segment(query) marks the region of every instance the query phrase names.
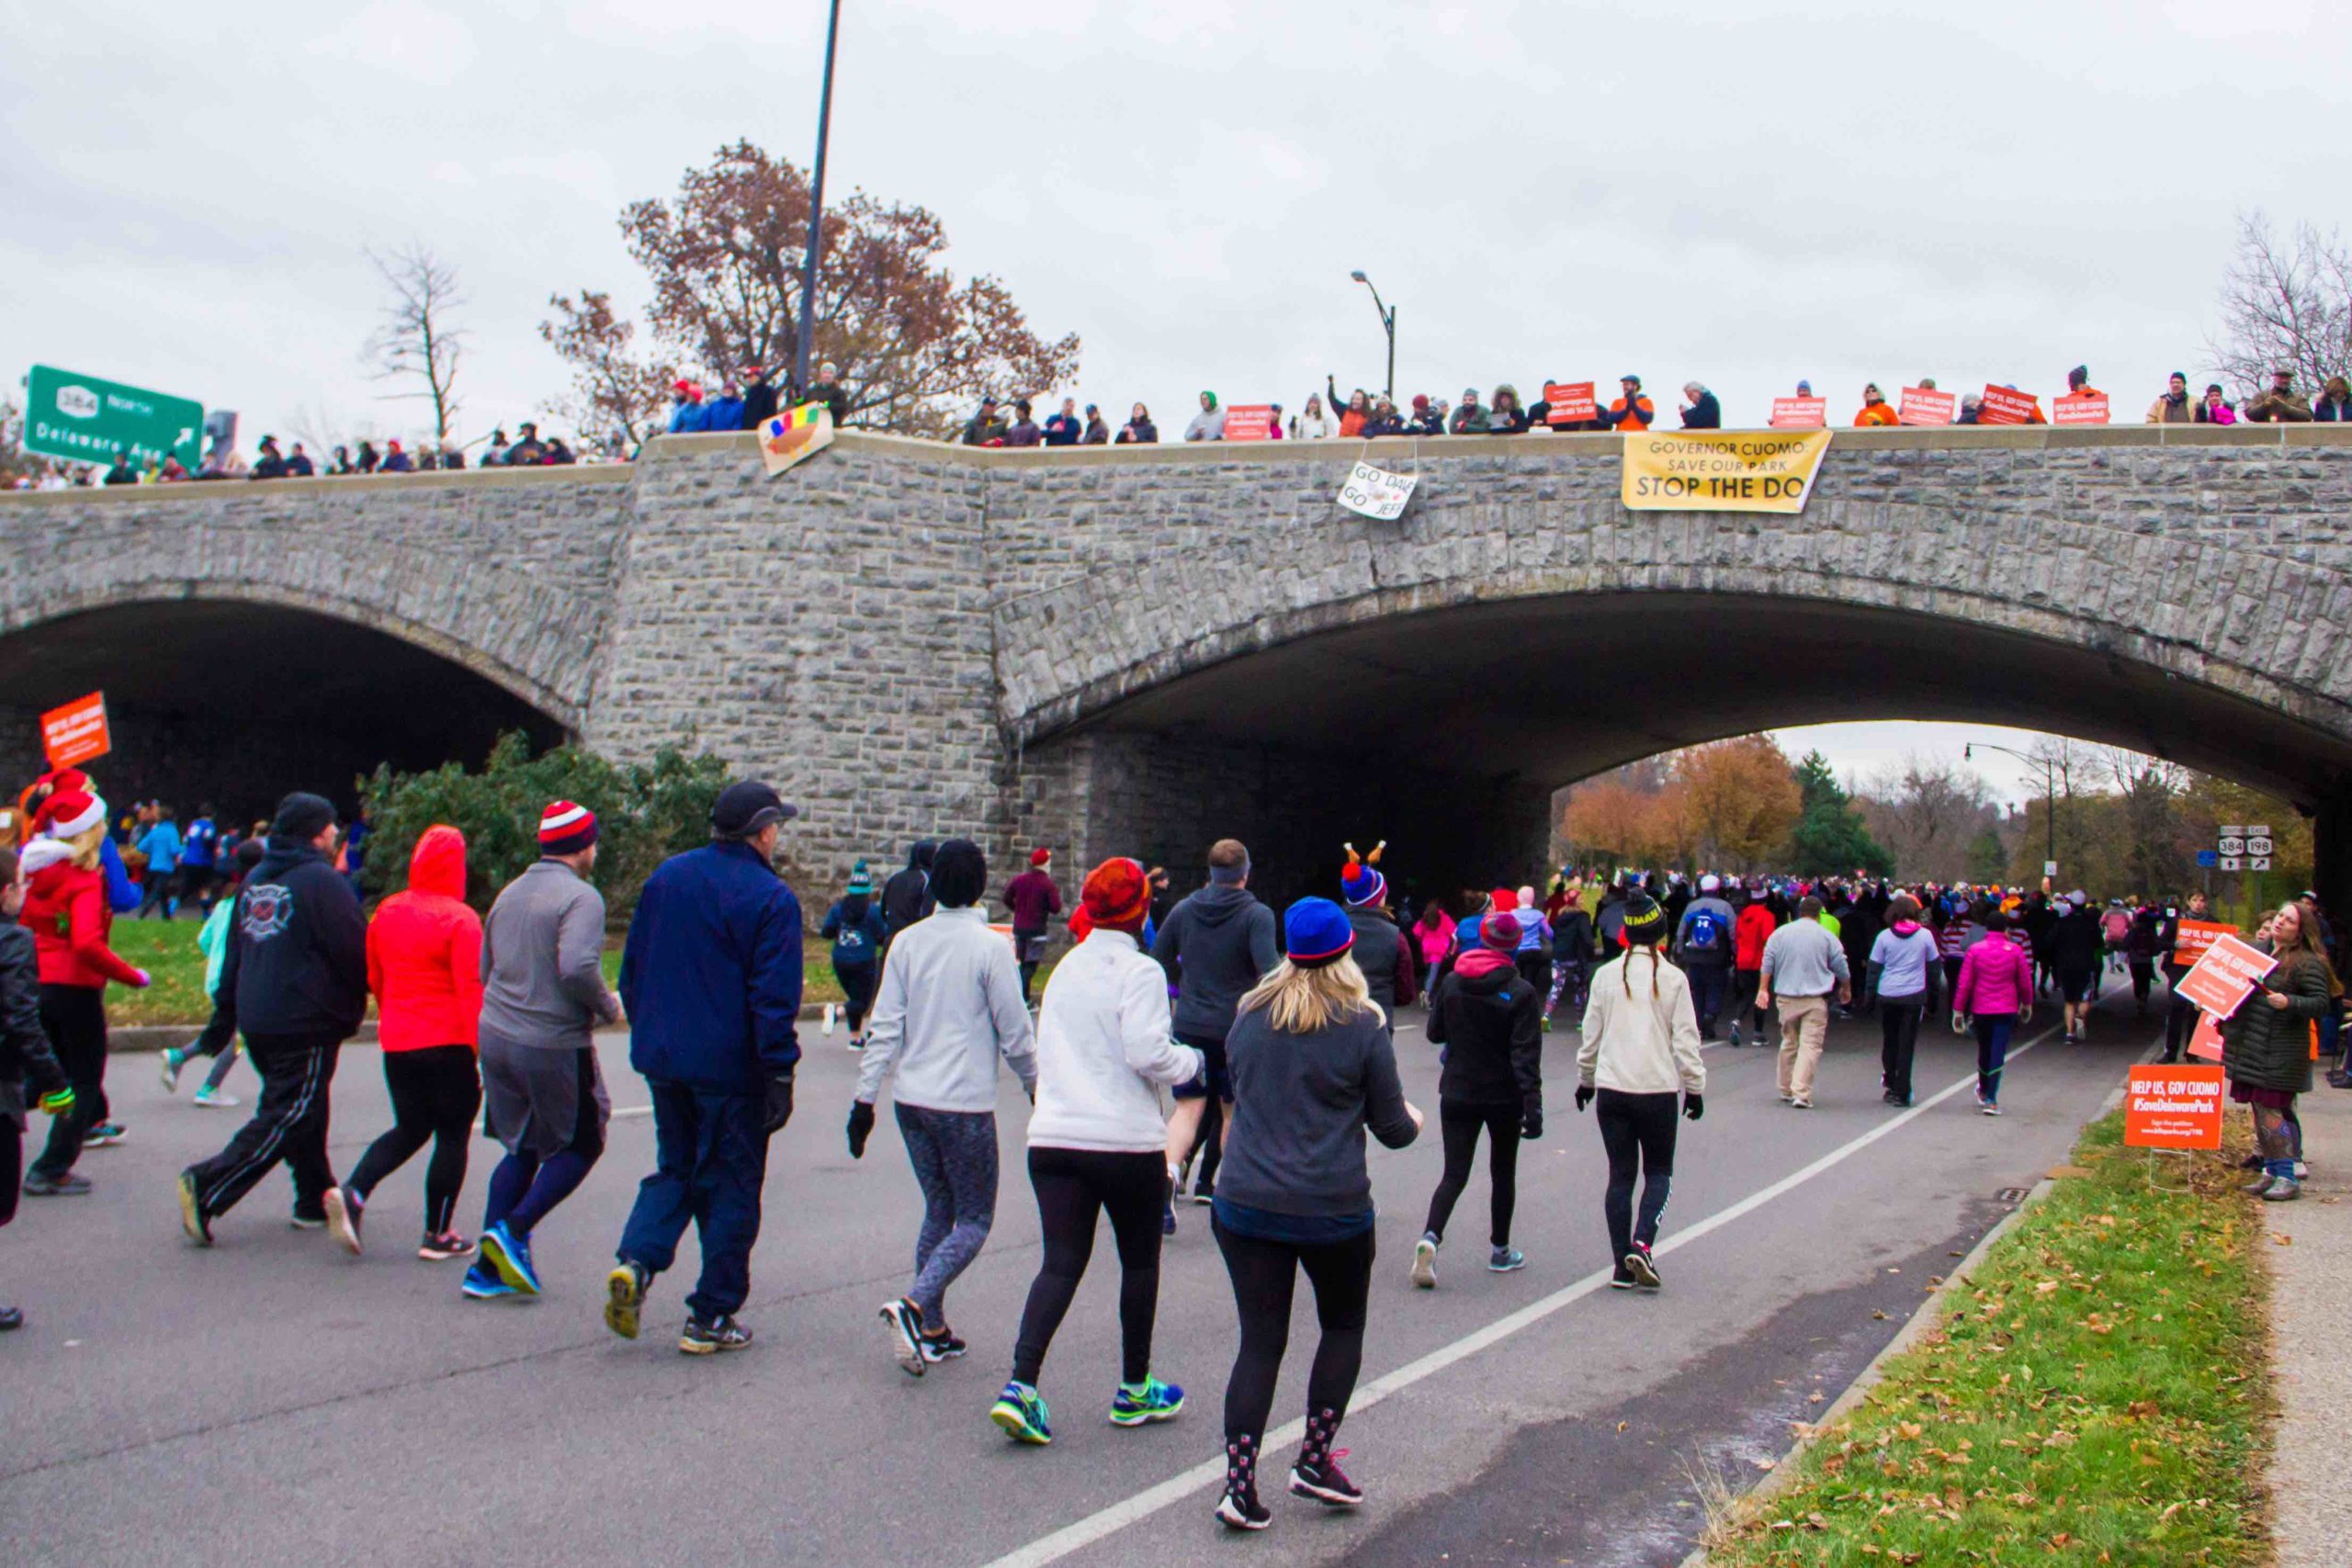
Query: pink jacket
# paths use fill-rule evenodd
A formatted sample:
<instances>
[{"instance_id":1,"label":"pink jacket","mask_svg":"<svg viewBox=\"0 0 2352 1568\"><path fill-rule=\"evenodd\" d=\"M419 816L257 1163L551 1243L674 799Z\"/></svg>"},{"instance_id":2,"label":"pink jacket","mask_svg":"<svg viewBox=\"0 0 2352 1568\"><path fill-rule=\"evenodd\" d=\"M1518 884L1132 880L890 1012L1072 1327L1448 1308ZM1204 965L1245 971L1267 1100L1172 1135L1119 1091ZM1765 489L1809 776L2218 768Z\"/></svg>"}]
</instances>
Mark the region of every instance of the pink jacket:
<instances>
[{"instance_id":1,"label":"pink jacket","mask_svg":"<svg viewBox=\"0 0 2352 1568\"><path fill-rule=\"evenodd\" d=\"M1994 1017L2021 1013L2030 1004L2031 994L2031 962L2025 950L2003 934L1993 934L1977 941L1964 954L1954 995L1955 1010L1967 1014Z\"/></svg>"}]
</instances>

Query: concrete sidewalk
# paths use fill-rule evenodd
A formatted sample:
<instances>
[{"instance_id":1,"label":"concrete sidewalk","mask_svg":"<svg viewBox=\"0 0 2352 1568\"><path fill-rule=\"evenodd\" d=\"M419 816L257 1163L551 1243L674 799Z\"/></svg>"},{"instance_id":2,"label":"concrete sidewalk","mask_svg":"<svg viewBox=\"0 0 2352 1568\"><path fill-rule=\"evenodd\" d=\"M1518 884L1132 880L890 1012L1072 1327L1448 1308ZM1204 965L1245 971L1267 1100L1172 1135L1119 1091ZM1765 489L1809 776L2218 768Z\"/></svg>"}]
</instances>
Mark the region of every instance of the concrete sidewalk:
<instances>
[{"instance_id":1,"label":"concrete sidewalk","mask_svg":"<svg viewBox=\"0 0 2352 1568\"><path fill-rule=\"evenodd\" d=\"M2261 1206L2262 1250L2274 1276L2271 1314L2280 1417L2269 1477L2278 1568L2341 1568L2352 1538L2352 1491L2344 1484L2345 1461L2352 1452L2352 1361L2342 1351L2344 1305L2352 1300L2352 1092L2332 1089L2323 1079L2299 1103L2311 1173L2299 1202Z\"/></svg>"}]
</instances>

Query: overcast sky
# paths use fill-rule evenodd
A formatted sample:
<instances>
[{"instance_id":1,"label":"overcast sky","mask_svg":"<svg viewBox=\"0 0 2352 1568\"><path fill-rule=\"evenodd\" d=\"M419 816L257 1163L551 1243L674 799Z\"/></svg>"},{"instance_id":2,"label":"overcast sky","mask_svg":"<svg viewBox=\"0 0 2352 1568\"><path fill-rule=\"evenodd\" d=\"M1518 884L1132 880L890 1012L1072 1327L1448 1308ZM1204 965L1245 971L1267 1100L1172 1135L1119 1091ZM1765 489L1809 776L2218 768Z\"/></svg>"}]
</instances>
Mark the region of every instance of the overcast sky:
<instances>
[{"instance_id":1,"label":"overcast sky","mask_svg":"<svg viewBox=\"0 0 2352 1568\"><path fill-rule=\"evenodd\" d=\"M1808 377L1844 423L1865 380L2056 390L2077 361L2132 419L2176 367L2199 376L2238 209L2335 226L2352 189L2352 142L2337 126L2352 38L2341 10L2306 0L1937 5L1688 0L1673 11L1552 3L1281 5L1219 0L982 6L961 0L845 0L830 183L937 211L955 243L951 264L1003 278L1043 336L1082 335L1080 398L1181 423L1196 390L1295 406L1324 379L1378 387L1384 342L1359 266L1398 310L1398 395L1641 374L1664 405L1687 378L1713 386L1736 423ZM534 332L550 292L598 287L643 302L615 221L626 200L673 193L681 171L741 136L803 164L811 156L825 13L820 0L671 9L639 0L243 3L232 7L0 0L0 367L50 363L239 409L244 433L413 434L416 405L385 401L358 362L379 291L361 248L423 239L461 269L473 345L460 385L469 434L539 413L567 378ZM1955 728L1918 726L1919 739L1956 753Z\"/></svg>"}]
</instances>

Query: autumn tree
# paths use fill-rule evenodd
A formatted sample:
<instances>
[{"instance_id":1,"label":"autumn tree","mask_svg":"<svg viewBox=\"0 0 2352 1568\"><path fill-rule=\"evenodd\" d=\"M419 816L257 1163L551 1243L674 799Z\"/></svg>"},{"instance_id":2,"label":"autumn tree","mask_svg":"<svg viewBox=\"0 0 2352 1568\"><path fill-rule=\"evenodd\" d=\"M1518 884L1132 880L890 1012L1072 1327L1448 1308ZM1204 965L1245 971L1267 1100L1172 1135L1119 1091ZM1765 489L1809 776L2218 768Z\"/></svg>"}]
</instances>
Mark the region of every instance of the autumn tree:
<instances>
[{"instance_id":1,"label":"autumn tree","mask_svg":"<svg viewBox=\"0 0 2352 1568\"><path fill-rule=\"evenodd\" d=\"M1598 859L1617 865L1657 865L1673 857L1680 831L1680 803L1672 785L1647 791L1620 777L1608 776L1579 785L1570 793L1562 825L1562 834L1573 859Z\"/></svg>"},{"instance_id":2,"label":"autumn tree","mask_svg":"<svg viewBox=\"0 0 2352 1568\"><path fill-rule=\"evenodd\" d=\"M844 423L923 435L946 436L978 396L1040 393L1075 378L1080 344L1074 334L1049 343L1037 336L1002 283L985 274L956 281L942 260L949 243L938 217L920 207L885 203L860 190L827 207L820 233L819 293L812 304L801 298L811 192L803 170L743 141L720 150L707 166L686 170L675 198L634 201L619 219L624 241L652 285L649 320L655 341L715 380L729 379L745 365L788 369L804 310L813 316L815 355L837 364L848 400ZM592 333L571 350L548 336L577 372L606 338Z\"/></svg>"},{"instance_id":3,"label":"autumn tree","mask_svg":"<svg viewBox=\"0 0 2352 1568\"><path fill-rule=\"evenodd\" d=\"M2221 331L2208 341L2209 356L2223 377L2247 397L2268 389L2273 370L2290 366L2304 394L2315 396L2329 377L2352 375L2352 250L2336 231L2323 233L2310 222L2299 224L2290 236L2278 235L2265 213L2240 214L2237 249L2222 277Z\"/></svg>"},{"instance_id":4,"label":"autumn tree","mask_svg":"<svg viewBox=\"0 0 2352 1568\"><path fill-rule=\"evenodd\" d=\"M573 388L553 404L582 432L618 434L632 447L662 427L664 407L676 373L671 364L641 358L635 347L637 327L616 313L609 293L582 289L577 299L559 293L548 299L555 317L539 322L539 334L573 370Z\"/></svg>"},{"instance_id":5,"label":"autumn tree","mask_svg":"<svg viewBox=\"0 0 2352 1568\"><path fill-rule=\"evenodd\" d=\"M465 303L455 268L419 242L390 252L365 252L388 293L376 328L363 351L378 379L417 382L415 389L391 396L430 401L435 445L449 440L458 411L455 384L463 357L466 333L455 323L455 311Z\"/></svg>"},{"instance_id":6,"label":"autumn tree","mask_svg":"<svg viewBox=\"0 0 2352 1568\"><path fill-rule=\"evenodd\" d=\"M1801 795L1788 759L1769 735L1757 734L1701 745L1678 753L1672 762L1674 781L1680 786L1690 830L1690 852L1704 866L1746 872L1777 856L1785 847L1800 815Z\"/></svg>"}]
</instances>

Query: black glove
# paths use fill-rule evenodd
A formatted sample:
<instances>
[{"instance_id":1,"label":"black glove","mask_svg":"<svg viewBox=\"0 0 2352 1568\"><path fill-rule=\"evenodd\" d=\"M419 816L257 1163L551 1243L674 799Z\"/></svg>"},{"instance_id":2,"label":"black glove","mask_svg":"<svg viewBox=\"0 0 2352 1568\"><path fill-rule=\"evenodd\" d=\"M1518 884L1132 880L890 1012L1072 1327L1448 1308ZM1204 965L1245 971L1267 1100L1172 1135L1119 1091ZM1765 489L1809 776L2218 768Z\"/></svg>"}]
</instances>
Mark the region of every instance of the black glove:
<instances>
[{"instance_id":1,"label":"black glove","mask_svg":"<svg viewBox=\"0 0 2352 1568\"><path fill-rule=\"evenodd\" d=\"M1577 1111L1582 1111L1587 1109L1594 1098L1596 1091L1592 1085L1580 1085L1575 1093L1575 1103Z\"/></svg>"},{"instance_id":2,"label":"black glove","mask_svg":"<svg viewBox=\"0 0 2352 1568\"><path fill-rule=\"evenodd\" d=\"M788 1122L794 1110L794 1076L788 1071L770 1077L766 1086L763 1132L770 1134L779 1132Z\"/></svg>"},{"instance_id":3,"label":"black glove","mask_svg":"<svg viewBox=\"0 0 2352 1568\"><path fill-rule=\"evenodd\" d=\"M867 1141L876 1124L876 1111L873 1104L862 1101L854 1101L847 1122L847 1140L849 1152L854 1159L862 1159Z\"/></svg>"},{"instance_id":4,"label":"black glove","mask_svg":"<svg viewBox=\"0 0 2352 1568\"><path fill-rule=\"evenodd\" d=\"M1682 1113L1685 1118L1695 1122L1702 1118L1704 1111L1703 1099L1701 1094L1693 1092L1686 1092L1684 1096Z\"/></svg>"},{"instance_id":5,"label":"black glove","mask_svg":"<svg viewBox=\"0 0 2352 1568\"><path fill-rule=\"evenodd\" d=\"M1523 1140L1538 1140L1543 1136L1544 1123L1543 1111L1540 1102L1531 1102L1523 1109L1521 1125L1521 1134Z\"/></svg>"}]
</instances>

